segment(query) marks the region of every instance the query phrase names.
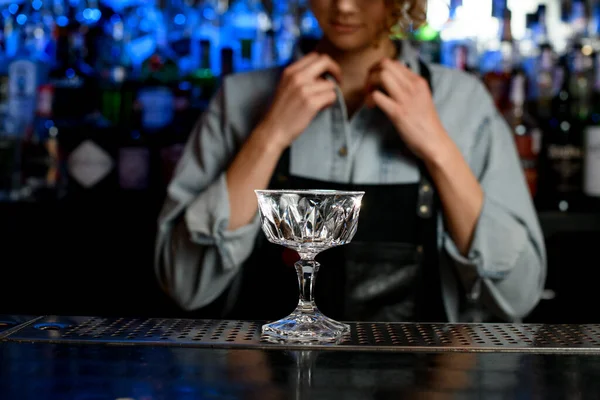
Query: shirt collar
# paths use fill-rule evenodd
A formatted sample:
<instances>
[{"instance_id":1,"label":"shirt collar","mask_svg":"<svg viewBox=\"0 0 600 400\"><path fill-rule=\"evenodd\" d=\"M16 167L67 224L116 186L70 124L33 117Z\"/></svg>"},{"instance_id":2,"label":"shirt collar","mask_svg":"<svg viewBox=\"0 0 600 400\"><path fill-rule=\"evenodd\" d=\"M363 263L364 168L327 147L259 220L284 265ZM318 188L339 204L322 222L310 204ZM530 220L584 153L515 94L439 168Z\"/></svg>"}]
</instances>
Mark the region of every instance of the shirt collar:
<instances>
[{"instance_id":1,"label":"shirt collar","mask_svg":"<svg viewBox=\"0 0 600 400\"><path fill-rule=\"evenodd\" d=\"M404 39L397 39L393 41L397 48L397 60L404 63L415 73L420 73L419 62L419 56L418 52L408 40ZM302 37L296 42L291 61L292 63L302 58L310 52L315 47L319 40L317 39Z\"/></svg>"}]
</instances>

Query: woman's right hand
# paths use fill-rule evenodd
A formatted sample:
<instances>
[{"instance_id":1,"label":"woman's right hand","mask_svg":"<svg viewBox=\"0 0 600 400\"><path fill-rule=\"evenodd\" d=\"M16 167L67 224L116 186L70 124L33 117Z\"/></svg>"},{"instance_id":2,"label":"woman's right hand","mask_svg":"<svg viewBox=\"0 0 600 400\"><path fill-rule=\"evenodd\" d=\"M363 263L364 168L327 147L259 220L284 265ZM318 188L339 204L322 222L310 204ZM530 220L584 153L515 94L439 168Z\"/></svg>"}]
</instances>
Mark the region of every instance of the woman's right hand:
<instances>
[{"instance_id":1,"label":"woman's right hand","mask_svg":"<svg viewBox=\"0 0 600 400\"><path fill-rule=\"evenodd\" d=\"M270 109L260 124L258 130L268 135L266 139L275 142L282 151L287 147L304 131L319 112L334 103L336 99L335 83L322 77L324 73L329 72L339 83L341 79L341 69L329 56L315 53L310 53L284 70Z\"/></svg>"}]
</instances>

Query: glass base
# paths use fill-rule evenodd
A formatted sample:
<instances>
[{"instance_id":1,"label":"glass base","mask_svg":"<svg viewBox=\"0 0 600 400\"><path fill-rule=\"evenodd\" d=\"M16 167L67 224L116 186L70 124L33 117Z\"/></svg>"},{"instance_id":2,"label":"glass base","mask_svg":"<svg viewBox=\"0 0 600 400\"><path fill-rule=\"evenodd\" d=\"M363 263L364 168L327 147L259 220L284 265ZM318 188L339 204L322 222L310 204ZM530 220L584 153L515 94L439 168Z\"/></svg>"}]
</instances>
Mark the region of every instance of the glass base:
<instances>
[{"instance_id":1,"label":"glass base","mask_svg":"<svg viewBox=\"0 0 600 400\"><path fill-rule=\"evenodd\" d=\"M308 306L300 304L289 316L272 323L263 325L262 329L262 333L268 341L291 343L334 343L339 342L346 333L350 332L350 326L334 320L324 315L314 306Z\"/></svg>"}]
</instances>

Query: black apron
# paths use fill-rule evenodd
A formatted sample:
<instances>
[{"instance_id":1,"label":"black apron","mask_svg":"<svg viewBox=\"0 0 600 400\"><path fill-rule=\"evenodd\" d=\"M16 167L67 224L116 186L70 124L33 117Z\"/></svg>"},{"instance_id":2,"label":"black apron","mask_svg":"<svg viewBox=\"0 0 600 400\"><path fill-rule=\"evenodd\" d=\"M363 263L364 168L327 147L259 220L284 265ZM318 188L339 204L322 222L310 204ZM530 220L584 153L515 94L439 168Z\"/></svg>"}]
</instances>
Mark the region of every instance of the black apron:
<instances>
[{"instance_id":1,"label":"black apron","mask_svg":"<svg viewBox=\"0 0 600 400\"><path fill-rule=\"evenodd\" d=\"M439 201L429 175L422 163L418 161L421 177L419 183L405 184L373 185L341 184L302 178L289 174L290 152L288 148L279 160L269 189L325 189L351 191L364 191L357 232L352 243L322 252L315 258L321 265L316 278L315 301L320 310L329 317L342 321L443 322L447 320L442 300L438 258L437 223ZM268 242L262 230L258 235L255 249L232 284L225 306L227 319L275 320L285 317L296 308L299 297L298 282L293 263L299 259L296 252ZM431 85L429 70L425 64L420 63L421 72Z\"/></svg>"}]
</instances>

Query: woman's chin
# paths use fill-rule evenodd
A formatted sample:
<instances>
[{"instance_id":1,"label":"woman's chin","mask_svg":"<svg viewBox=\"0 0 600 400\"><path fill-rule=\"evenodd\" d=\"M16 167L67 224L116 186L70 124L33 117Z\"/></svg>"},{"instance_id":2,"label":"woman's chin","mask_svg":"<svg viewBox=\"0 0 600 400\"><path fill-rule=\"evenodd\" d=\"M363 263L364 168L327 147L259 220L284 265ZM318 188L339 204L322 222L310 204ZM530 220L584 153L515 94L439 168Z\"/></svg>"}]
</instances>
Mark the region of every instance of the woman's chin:
<instances>
[{"instance_id":1,"label":"woman's chin","mask_svg":"<svg viewBox=\"0 0 600 400\"><path fill-rule=\"evenodd\" d=\"M359 35L344 35L334 34L332 35L327 35L328 40L332 46L341 51L348 52L355 52L364 50L372 46L373 41L365 38Z\"/></svg>"}]
</instances>

